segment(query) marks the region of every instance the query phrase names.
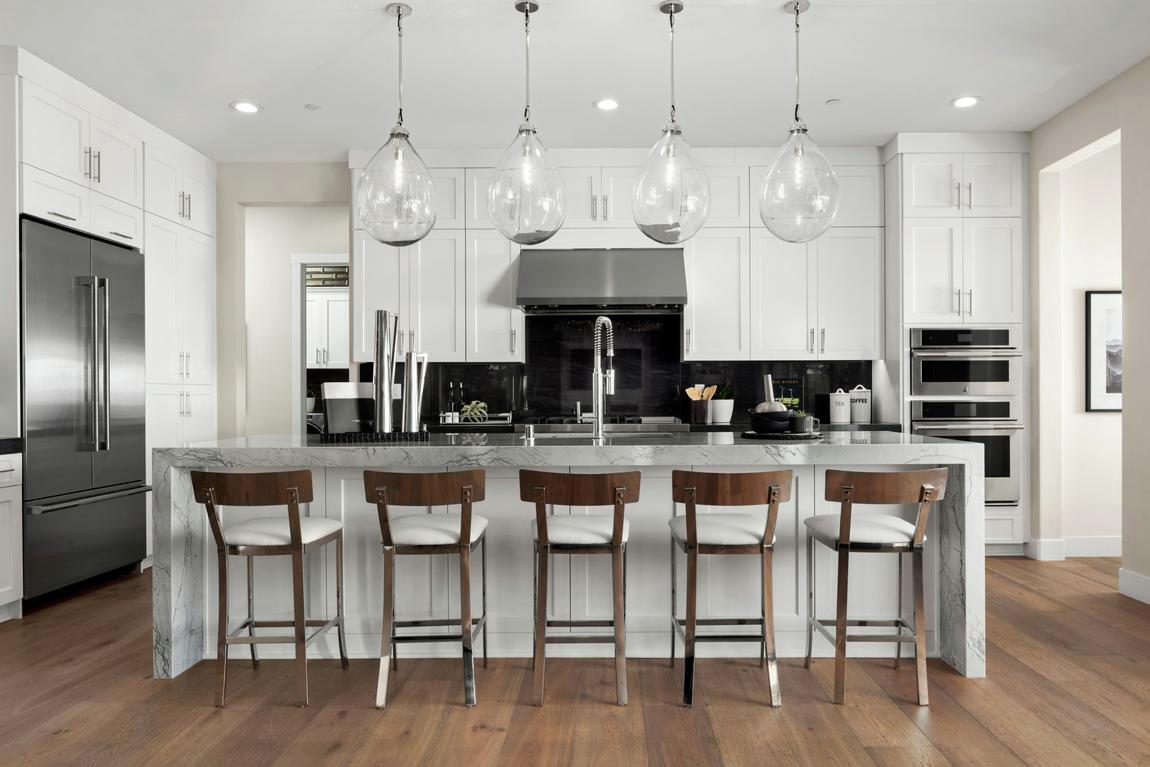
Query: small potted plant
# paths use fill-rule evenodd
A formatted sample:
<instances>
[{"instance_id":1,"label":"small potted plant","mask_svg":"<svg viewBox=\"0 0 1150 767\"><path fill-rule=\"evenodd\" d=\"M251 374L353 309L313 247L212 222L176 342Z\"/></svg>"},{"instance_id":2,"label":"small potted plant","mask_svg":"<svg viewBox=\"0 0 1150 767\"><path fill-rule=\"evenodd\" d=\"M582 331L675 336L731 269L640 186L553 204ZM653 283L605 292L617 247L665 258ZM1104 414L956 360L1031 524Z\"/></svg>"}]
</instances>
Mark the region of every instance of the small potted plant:
<instances>
[{"instance_id":1,"label":"small potted plant","mask_svg":"<svg viewBox=\"0 0 1150 767\"><path fill-rule=\"evenodd\" d=\"M708 403L709 416L709 422L716 425L730 425L734 407L735 389L730 383L721 383Z\"/></svg>"}]
</instances>

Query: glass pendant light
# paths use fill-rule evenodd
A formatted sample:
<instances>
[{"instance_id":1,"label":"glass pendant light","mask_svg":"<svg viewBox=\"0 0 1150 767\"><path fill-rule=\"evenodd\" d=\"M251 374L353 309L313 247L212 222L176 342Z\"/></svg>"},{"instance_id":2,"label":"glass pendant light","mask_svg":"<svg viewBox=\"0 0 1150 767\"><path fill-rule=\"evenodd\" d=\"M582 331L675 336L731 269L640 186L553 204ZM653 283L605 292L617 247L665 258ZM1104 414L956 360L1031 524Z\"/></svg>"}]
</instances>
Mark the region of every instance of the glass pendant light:
<instances>
[{"instance_id":1,"label":"glass pendant light","mask_svg":"<svg viewBox=\"0 0 1150 767\"><path fill-rule=\"evenodd\" d=\"M409 134L403 124L403 18L412 14L412 9L404 3L392 3L384 10L397 19L399 68L398 115L387 142L376 152L360 175L356 196L356 207L359 219L372 237L382 243L399 247L411 245L423 239L432 229L436 220L436 195L430 172L409 141Z\"/></svg>"},{"instance_id":2,"label":"glass pendant light","mask_svg":"<svg viewBox=\"0 0 1150 767\"><path fill-rule=\"evenodd\" d=\"M639 171L632 202L632 211L637 227L649 238L663 244L681 244L698 232L705 222L709 211L709 185L704 169L693 157L677 122L674 83L674 18L684 7L682 0L669 0L658 7L669 18L671 106L669 122L664 126L662 138L655 144Z\"/></svg>"},{"instance_id":3,"label":"glass pendant light","mask_svg":"<svg viewBox=\"0 0 1150 767\"><path fill-rule=\"evenodd\" d=\"M488 212L495 226L508 240L523 245L536 245L552 237L561 227L565 218L562 180L558 169L538 137L530 118L530 15L539 9L538 1L515 2L515 10L523 14L525 26L526 95L522 123L515 138L496 167L488 189Z\"/></svg>"},{"instance_id":4,"label":"glass pendant light","mask_svg":"<svg viewBox=\"0 0 1150 767\"><path fill-rule=\"evenodd\" d=\"M784 6L786 12L794 14L795 30L795 99L794 122L788 139L768 171L760 195L760 215L765 226L776 236L785 241L798 243L810 241L822 235L830 226L837 210L839 194L837 177L827 158L810 139L799 112L799 15L810 8L810 0L793 0Z\"/></svg>"}]
</instances>

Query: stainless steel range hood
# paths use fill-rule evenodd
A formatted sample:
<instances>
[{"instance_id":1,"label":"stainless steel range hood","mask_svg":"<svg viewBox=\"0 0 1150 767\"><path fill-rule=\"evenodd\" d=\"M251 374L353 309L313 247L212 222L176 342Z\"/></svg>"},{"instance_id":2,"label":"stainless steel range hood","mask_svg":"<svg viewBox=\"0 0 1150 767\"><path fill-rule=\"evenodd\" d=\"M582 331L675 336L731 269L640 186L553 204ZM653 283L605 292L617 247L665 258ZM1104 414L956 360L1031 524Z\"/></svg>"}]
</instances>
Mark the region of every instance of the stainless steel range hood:
<instances>
[{"instance_id":1,"label":"stainless steel range hood","mask_svg":"<svg viewBox=\"0 0 1150 767\"><path fill-rule=\"evenodd\" d=\"M652 249L524 249L519 256L517 303L528 311L566 311L608 308L614 311L680 311L687 300L683 249Z\"/></svg>"}]
</instances>

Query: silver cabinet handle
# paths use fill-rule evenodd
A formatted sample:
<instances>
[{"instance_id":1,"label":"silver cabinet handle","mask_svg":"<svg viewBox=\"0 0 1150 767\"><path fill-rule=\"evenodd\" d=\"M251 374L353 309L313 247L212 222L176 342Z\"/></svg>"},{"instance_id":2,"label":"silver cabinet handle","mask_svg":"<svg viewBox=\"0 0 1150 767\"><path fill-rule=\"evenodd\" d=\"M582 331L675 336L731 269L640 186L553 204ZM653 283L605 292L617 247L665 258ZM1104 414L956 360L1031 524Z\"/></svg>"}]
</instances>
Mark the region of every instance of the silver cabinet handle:
<instances>
[{"instance_id":1,"label":"silver cabinet handle","mask_svg":"<svg viewBox=\"0 0 1150 767\"><path fill-rule=\"evenodd\" d=\"M178 197L179 202L178 203L179 208L178 213L180 218L184 218L184 193L180 190Z\"/></svg>"},{"instance_id":2,"label":"silver cabinet handle","mask_svg":"<svg viewBox=\"0 0 1150 767\"><path fill-rule=\"evenodd\" d=\"M517 345L517 332L515 329L511 329L510 334L511 348L511 352L513 355L516 351Z\"/></svg>"},{"instance_id":3,"label":"silver cabinet handle","mask_svg":"<svg viewBox=\"0 0 1150 767\"><path fill-rule=\"evenodd\" d=\"M608 221L609 217L608 213L609 209L608 195L603 195L601 199L602 199L602 221Z\"/></svg>"},{"instance_id":4,"label":"silver cabinet handle","mask_svg":"<svg viewBox=\"0 0 1150 767\"><path fill-rule=\"evenodd\" d=\"M968 306L967 315L972 317L973 313L973 289L967 290L968 298Z\"/></svg>"},{"instance_id":5,"label":"silver cabinet handle","mask_svg":"<svg viewBox=\"0 0 1150 767\"><path fill-rule=\"evenodd\" d=\"M186 352L185 357L185 371L186 377L191 378L191 366L190 362L191 358L191 354Z\"/></svg>"},{"instance_id":6,"label":"silver cabinet handle","mask_svg":"<svg viewBox=\"0 0 1150 767\"><path fill-rule=\"evenodd\" d=\"M595 194L591 194L591 203L590 207L591 215L592 220L597 220L598 202L598 198Z\"/></svg>"},{"instance_id":7,"label":"silver cabinet handle","mask_svg":"<svg viewBox=\"0 0 1150 767\"><path fill-rule=\"evenodd\" d=\"M825 354L826 348L826 342L827 332L825 328L821 328L820 331L820 352Z\"/></svg>"},{"instance_id":8,"label":"silver cabinet handle","mask_svg":"<svg viewBox=\"0 0 1150 767\"><path fill-rule=\"evenodd\" d=\"M957 305L955 311L961 318L962 314L962 292L959 288L954 291L954 301L952 301L952 305Z\"/></svg>"},{"instance_id":9,"label":"silver cabinet handle","mask_svg":"<svg viewBox=\"0 0 1150 767\"><path fill-rule=\"evenodd\" d=\"M685 332L686 334L686 346L687 352L692 352L691 329L687 328Z\"/></svg>"},{"instance_id":10,"label":"silver cabinet handle","mask_svg":"<svg viewBox=\"0 0 1150 767\"><path fill-rule=\"evenodd\" d=\"M50 210L46 214L66 220L75 222L79 219L56 211Z\"/></svg>"},{"instance_id":11,"label":"silver cabinet handle","mask_svg":"<svg viewBox=\"0 0 1150 767\"><path fill-rule=\"evenodd\" d=\"M808 351L813 354L815 350L815 330L812 326L809 330Z\"/></svg>"},{"instance_id":12,"label":"silver cabinet handle","mask_svg":"<svg viewBox=\"0 0 1150 767\"><path fill-rule=\"evenodd\" d=\"M190 193L186 195L187 212L186 217L189 220L193 219L192 196Z\"/></svg>"},{"instance_id":13,"label":"silver cabinet handle","mask_svg":"<svg viewBox=\"0 0 1150 767\"><path fill-rule=\"evenodd\" d=\"M186 402L188 397L188 393L184 391L180 391L180 416L185 418L188 414L188 408Z\"/></svg>"},{"instance_id":14,"label":"silver cabinet handle","mask_svg":"<svg viewBox=\"0 0 1150 767\"><path fill-rule=\"evenodd\" d=\"M83 174L85 178L91 178L92 174L92 151L91 147L86 147L84 150L84 169Z\"/></svg>"},{"instance_id":15,"label":"silver cabinet handle","mask_svg":"<svg viewBox=\"0 0 1150 767\"><path fill-rule=\"evenodd\" d=\"M184 376L183 359L183 354L182 352L178 354L178 376L181 380Z\"/></svg>"},{"instance_id":16,"label":"silver cabinet handle","mask_svg":"<svg viewBox=\"0 0 1150 767\"><path fill-rule=\"evenodd\" d=\"M956 200L956 208L961 209L961 182L955 182Z\"/></svg>"},{"instance_id":17,"label":"silver cabinet handle","mask_svg":"<svg viewBox=\"0 0 1150 767\"><path fill-rule=\"evenodd\" d=\"M191 397L190 392L186 392L187 412L187 416L191 418L193 414L192 411L192 401Z\"/></svg>"},{"instance_id":18,"label":"silver cabinet handle","mask_svg":"<svg viewBox=\"0 0 1150 767\"><path fill-rule=\"evenodd\" d=\"M329 360L329 356L327 348L323 348L323 362L326 366Z\"/></svg>"},{"instance_id":19,"label":"silver cabinet handle","mask_svg":"<svg viewBox=\"0 0 1150 767\"><path fill-rule=\"evenodd\" d=\"M414 330L409 330L410 340L410 344L409 351L413 353L416 351L416 336Z\"/></svg>"},{"instance_id":20,"label":"silver cabinet handle","mask_svg":"<svg viewBox=\"0 0 1150 767\"><path fill-rule=\"evenodd\" d=\"M967 208L970 209L972 208L972 182L968 182L966 186L967 186Z\"/></svg>"},{"instance_id":21,"label":"silver cabinet handle","mask_svg":"<svg viewBox=\"0 0 1150 767\"><path fill-rule=\"evenodd\" d=\"M100 183L102 182L102 169L101 152L99 151L94 152L95 169L93 178L95 182Z\"/></svg>"},{"instance_id":22,"label":"silver cabinet handle","mask_svg":"<svg viewBox=\"0 0 1150 767\"><path fill-rule=\"evenodd\" d=\"M130 240L135 239L130 235L123 233L115 231L109 231L109 234L123 239Z\"/></svg>"}]
</instances>

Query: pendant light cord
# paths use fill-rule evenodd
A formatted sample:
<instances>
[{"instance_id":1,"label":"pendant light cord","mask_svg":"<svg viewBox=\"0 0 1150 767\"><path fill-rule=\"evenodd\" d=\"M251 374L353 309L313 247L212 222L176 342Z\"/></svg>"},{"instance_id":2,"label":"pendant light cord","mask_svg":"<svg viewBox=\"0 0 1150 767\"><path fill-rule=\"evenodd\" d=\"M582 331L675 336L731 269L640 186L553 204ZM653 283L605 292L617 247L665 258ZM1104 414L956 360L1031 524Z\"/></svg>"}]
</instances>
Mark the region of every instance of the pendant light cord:
<instances>
[{"instance_id":1,"label":"pendant light cord","mask_svg":"<svg viewBox=\"0 0 1150 767\"><path fill-rule=\"evenodd\" d=\"M673 125L676 121L675 72L675 56L674 39L675 35L674 24L675 12L668 14L669 22L670 64L670 88L671 94L670 121Z\"/></svg>"},{"instance_id":2,"label":"pendant light cord","mask_svg":"<svg viewBox=\"0 0 1150 767\"><path fill-rule=\"evenodd\" d=\"M530 123L531 96L530 85L530 5L528 4L524 6L525 38L525 96L524 123Z\"/></svg>"},{"instance_id":3,"label":"pendant light cord","mask_svg":"<svg viewBox=\"0 0 1150 767\"><path fill-rule=\"evenodd\" d=\"M795 4L795 22L794 26L795 32L795 101L794 120L796 124L801 122L799 107L800 99L800 12L800 5L797 1Z\"/></svg>"},{"instance_id":4,"label":"pendant light cord","mask_svg":"<svg viewBox=\"0 0 1150 767\"><path fill-rule=\"evenodd\" d=\"M403 126L403 26L402 24L403 12L400 8L396 14L397 22L398 48L398 109L397 122L399 126Z\"/></svg>"}]
</instances>

